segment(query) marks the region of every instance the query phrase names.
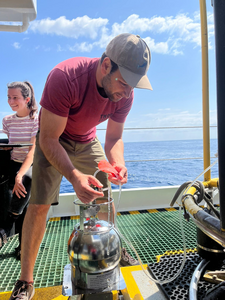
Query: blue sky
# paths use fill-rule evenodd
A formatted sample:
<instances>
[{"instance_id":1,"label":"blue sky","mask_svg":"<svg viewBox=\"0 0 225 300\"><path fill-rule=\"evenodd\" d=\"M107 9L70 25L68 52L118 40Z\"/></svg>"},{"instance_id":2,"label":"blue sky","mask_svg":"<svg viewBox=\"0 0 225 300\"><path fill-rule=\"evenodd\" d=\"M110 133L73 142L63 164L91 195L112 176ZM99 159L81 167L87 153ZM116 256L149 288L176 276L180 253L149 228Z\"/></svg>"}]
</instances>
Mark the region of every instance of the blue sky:
<instances>
[{"instance_id":1,"label":"blue sky","mask_svg":"<svg viewBox=\"0 0 225 300\"><path fill-rule=\"evenodd\" d=\"M193 126L202 126L202 88L200 14L199 1L195 0L184 1L172 0L149 0L97 1L53 0L43 1L37 1L37 19L31 22L28 30L24 33L0 32L1 39L0 50L1 63L0 82L0 99L1 103L0 112L0 120L11 112L7 102L7 82L28 80L33 84L37 101L39 103L47 76L51 69L61 61L76 56L100 57L109 41L118 34L128 32L140 35L149 45L152 56L152 61L149 69L148 76L153 87L153 91L135 89L135 97L134 104L126 122L125 127L131 128ZM186 129L170 130L164 130L124 131L124 141L138 141L191 139L202 138L202 129ZM209 84L210 106L210 125L217 125L216 107L215 43L214 39L213 10L210 0L206 1L208 20L209 52ZM211 133L211 138L216 138L217 128L212 128ZM98 135L101 141L104 141L104 131L99 131ZM103 123L99 128L105 128L107 123Z\"/></svg>"}]
</instances>

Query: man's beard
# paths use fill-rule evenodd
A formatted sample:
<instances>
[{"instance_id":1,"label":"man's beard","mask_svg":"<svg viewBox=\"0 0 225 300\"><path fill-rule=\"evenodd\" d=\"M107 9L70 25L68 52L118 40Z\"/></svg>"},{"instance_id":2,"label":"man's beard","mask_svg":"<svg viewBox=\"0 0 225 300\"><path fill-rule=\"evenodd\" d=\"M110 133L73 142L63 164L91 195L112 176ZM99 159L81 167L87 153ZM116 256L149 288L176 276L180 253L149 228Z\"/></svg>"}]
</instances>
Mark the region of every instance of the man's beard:
<instances>
[{"instance_id":1,"label":"man's beard","mask_svg":"<svg viewBox=\"0 0 225 300\"><path fill-rule=\"evenodd\" d=\"M106 95L109 100L113 102L117 102L114 98L114 96L111 89L111 74L106 75L104 78L103 76L102 82L102 86Z\"/></svg>"}]
</instances>

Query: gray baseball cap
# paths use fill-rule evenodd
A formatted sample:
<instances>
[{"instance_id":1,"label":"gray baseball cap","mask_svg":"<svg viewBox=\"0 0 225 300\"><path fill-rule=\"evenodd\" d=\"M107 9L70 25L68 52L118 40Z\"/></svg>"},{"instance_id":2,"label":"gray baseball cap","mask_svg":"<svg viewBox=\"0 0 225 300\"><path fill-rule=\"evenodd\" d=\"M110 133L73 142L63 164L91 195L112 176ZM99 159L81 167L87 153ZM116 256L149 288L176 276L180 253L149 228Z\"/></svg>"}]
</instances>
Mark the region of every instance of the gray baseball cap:
<instances>
[{"instance_id":1,"label":"gray baseball cap","mask_svg":"<svg viewBox=\"0 0 225 300\"><path fill-rule=\"evenodd\" d=\"M121 74L124 80L131 86L136 88L147 89L152 90L152 87L146 74L148 70L151 60L151 55L150 50L145 41L137 35L126 33L124 33L119 35L112 39L106 48L105 54L115 63L118 65Z\"/></svg>"}]
</instances>

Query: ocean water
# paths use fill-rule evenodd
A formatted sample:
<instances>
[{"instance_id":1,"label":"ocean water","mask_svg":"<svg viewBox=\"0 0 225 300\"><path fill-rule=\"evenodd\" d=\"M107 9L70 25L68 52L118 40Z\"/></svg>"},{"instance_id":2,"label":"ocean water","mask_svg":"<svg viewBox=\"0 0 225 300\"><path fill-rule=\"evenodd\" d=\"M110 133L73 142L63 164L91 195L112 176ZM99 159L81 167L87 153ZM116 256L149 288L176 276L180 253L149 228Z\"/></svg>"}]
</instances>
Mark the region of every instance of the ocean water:
<instances>
[{"instance_id":1,"label":"ocean water","mask_svg":"<svg viewBox=\"0 0 225 300\"><path fill-rule=\"evenodd\" d=\"M124 155L128 172L128 180L127 184L123 185L123 189L167 186L180 185L185 182L194 180L197 177L204 171L203 159L195 159L198 158L203 158L203 140L180 140L178 141L163 141L141 142L129 142L124 144ZM74 192L72 185L64 178L63 178L60 189L60 193L70 193ZM216 160L215 154L217 153L217 139L211 139L210 144L210 148L211 164ZM211 178L215 178L218 177L218 164L215 164L211 170ZM205 177L201 176L198 180L203 181ZM113 190L119 187L112 185ZM188 158L196 158L191 160Z\"/></svg>"}]
</instances>

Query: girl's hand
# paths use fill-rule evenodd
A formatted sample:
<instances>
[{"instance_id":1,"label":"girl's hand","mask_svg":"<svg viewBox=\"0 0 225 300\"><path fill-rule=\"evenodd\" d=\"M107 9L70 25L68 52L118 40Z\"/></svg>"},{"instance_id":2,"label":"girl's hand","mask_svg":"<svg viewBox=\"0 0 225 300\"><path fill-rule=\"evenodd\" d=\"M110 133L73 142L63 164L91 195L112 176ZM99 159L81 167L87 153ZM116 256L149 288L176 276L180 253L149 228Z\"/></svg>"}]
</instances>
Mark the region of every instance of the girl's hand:
<instances>
[{"instance_id":1,"label":"girl's hand","mask_svg":"<svg viewBox=\"0 0 225 300\"><path fill-rule=\"evenodd\" d=\"M25 188L23 184L22 183L22 175L21 177L18 173L17 176L15 178L15 184L12 192L15 193L18 198L25 197L27 193Z\"/></svg>"}]
</instances>

